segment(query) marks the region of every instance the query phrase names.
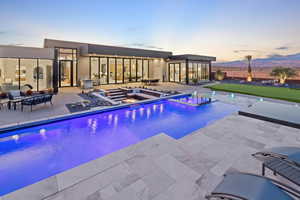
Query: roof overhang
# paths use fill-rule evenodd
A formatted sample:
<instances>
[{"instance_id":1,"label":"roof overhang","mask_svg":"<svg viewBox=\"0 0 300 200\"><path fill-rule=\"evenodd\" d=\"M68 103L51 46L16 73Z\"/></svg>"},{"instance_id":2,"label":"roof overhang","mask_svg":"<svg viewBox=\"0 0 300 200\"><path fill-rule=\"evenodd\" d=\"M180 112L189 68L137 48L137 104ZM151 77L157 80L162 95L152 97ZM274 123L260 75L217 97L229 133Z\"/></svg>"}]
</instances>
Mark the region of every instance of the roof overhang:
<instances>
[{"instance_id":1,"label":"roof overhang","mask_svg":"<svg viewBox=\"0 0 300 200\"><path fill-rule=\"evenodd\" d=\"M119 47L114 46L96 45L92 44L88 44L83 46L80 48L81 55L85 56L98 55L107 55L118 56L135 57L139 57L158 58L167 58L171 56L172 56L172 52L162 51L150 50L133 48Z\"/></svg>"},{"instance_id":2,"label":"roof overhang","mask_svg":"<svg viewBox=\"0 0 300 200\"><path fill-rule=\"evenodd\" d=\"M172 60L185 60L200 61L216 61L216 57L206 56L199 55L187 54L181 54L183 55L178 55L170 56L169 59Z\"/></svg>"}]
</instances>

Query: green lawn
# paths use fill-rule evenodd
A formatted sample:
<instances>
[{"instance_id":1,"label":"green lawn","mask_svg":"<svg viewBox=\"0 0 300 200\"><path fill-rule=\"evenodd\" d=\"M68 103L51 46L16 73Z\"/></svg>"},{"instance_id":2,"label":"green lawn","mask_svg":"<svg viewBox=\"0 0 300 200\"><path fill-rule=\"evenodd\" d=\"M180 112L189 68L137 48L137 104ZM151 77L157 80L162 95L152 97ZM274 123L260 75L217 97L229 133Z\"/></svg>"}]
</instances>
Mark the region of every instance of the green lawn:
<instances>
[{"instance_id":1,"label":"green lawn","mask_svg":"<svg viewBox=\"0 0 300 200\"><path fill-rule=\"evenodd\" d=\"M240 84L214 84L216 85L206 86L206 88L217 91L223 91L237 93L252 95L257 96L270 98L283 100L300 103L300 90L286 88L272 87L257 86Z\"/></svg>"}]
</instances>

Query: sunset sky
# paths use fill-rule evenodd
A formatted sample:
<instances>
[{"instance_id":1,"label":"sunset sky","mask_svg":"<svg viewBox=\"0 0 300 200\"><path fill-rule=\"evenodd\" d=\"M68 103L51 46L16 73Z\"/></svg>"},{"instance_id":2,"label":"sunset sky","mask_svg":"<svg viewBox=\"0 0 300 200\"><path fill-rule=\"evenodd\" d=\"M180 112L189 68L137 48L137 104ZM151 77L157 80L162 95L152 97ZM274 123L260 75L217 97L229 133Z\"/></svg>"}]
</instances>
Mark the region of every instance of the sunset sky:
<instances>
[{"instance_id":1,"label":"sunset sky","mask_svg":"<svg viewBox=\"0 0 300 200\"><path fill-rule=\"evenodd\" d=\"M44 38L76 41L112 45L173 51L175 53L188 53L215 56L221 61L228 61L240 59L249 53L257 58L270 56L276 54L284 55L300 53L300 0L112 0L106 1L100 0L0 0L0 44L20 45L42 47Z\"/></svg>"}]
</instances>

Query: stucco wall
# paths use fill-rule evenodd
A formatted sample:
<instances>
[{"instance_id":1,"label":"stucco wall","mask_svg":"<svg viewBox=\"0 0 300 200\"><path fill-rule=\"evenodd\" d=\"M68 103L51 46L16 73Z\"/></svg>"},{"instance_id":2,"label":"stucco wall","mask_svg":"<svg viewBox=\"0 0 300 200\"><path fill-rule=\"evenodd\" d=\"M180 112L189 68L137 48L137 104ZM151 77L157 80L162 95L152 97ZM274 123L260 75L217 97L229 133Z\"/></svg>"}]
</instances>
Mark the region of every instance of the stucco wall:
<instances>
[{"instance_id":1,"label":"stucco wall","mask_svg":"<svg viewBox=\"0 0 300 200\"><path fill-rule=\"evenodd\" d=\"M0 57L7 58L37 58L50 59L54 59L54 49L52 48L38 48L26 47L8 46L1 46L0 44Z\"/></svg>"},{"instance_id":2,"label":"stucco wall","mask_svg":"<svg viewBox=\"0 0 300 200\"><path fill-rule=\"evenodd\" d=\"M78 60L78 81L85 79L89 79L90 78L89 75L89 57L84 57L80 56Z\"/></svg>"}]
</instances>

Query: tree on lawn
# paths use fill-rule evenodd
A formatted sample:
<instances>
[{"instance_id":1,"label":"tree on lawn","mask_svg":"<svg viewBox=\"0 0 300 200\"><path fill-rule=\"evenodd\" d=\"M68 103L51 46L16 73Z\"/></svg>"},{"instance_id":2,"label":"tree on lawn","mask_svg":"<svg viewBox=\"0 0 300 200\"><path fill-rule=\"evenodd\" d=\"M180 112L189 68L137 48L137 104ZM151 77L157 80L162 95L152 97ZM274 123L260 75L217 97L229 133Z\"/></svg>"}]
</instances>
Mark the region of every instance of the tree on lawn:
<instances>
[{"instance_id":1,"label":"tree on lawn","mask_svg":"<svg viewBox=\"0 0 300 200\"><path fill-rule=\"evenodd\" d=\"M297 76L296 70L292 68L282 67L277 67L275 68L274 68L270 74L270 75L279 79L280 84L284 84L286 81L286 79Z\"/></svg>"}]
</instances>

